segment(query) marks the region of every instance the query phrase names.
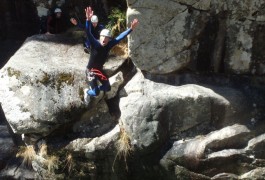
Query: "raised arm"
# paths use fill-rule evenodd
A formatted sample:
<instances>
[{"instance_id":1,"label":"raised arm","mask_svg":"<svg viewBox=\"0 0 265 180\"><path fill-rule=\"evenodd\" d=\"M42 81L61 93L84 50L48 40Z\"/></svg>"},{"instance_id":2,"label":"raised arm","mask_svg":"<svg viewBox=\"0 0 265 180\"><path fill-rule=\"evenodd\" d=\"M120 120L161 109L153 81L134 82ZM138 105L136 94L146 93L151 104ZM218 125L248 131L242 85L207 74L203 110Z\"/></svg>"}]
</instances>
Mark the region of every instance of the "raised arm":
<instances>
[{"instance_id":1,"label":"raised arm","mask_svg":"<svg viewBox=\"0 0 265 180\"><path fill-rule=\"evenodd\" d=\"M139 23L138 19L134 19L131 23L130 29L131 28L133 30L137 27Z\"/></svg>"},{"instance_id":2,"label":"raised arm","mask_svg":"<svg viewBox=\"0 0 265 180\"><path fill-rule=\"evenodd\" d=\"M113 40L109 43L111 43L111 47L115 46L117 44L129 34L136 28L139 23L138 19L134 19L131 23L130 29L129 27L126 31L123 32Z\"/></svg>"},{"instance_id":3,"label":"raised arm","mask_svg":"<svg viewBox=\"0 0 265 180\"><path fill-rule=\"evenodd\" d=\"M85 9L86 17L86 30L87 36L92 46L96 47L100 45L100 44L94 36L92 35L91 30L91 25L92 27L91 20L92 15L93 17L93 12L91 8L92 7L88 7Z\"/></svg>"}]
</instances>

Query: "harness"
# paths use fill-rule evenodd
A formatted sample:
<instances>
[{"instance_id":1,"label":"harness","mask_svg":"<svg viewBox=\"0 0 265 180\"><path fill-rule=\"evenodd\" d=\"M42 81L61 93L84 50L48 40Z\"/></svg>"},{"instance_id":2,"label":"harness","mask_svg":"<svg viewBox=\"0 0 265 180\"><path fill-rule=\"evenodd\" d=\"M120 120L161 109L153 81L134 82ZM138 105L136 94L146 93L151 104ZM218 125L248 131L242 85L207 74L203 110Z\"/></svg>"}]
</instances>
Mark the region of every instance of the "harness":
<instances>
[{"instance_id":1,"label":"harness","mask_svg":"<svg viewBox=\"0 0 265 180\"><path fill-rule=\"evenodd\" d=\"M95 79L95 75L96 76L101 80L105 81L103 80L108 80L108 79L100 70L93 68L89 69L87 69L87 77L88 81L91 81Z\"/></svg>"}]
</instances>

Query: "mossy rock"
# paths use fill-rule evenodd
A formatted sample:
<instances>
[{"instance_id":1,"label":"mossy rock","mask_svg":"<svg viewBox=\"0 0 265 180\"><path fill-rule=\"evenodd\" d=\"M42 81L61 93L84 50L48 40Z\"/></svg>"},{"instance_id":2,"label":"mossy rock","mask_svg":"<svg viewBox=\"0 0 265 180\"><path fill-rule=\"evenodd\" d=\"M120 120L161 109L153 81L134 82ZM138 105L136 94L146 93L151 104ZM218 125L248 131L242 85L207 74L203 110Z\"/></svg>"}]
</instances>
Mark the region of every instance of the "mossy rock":
<instances>
[{"instance_id":1,"label":"mossy rock","mask_svg":"<svg viewBox=\"0 0 265 180\"><path fill-rule=\"evenodd\" d=\"M7 67L8 76L10 77L14 76L18 79L21 75L21 72L10 67L8 69Z\"/></svg>"}]
</instances>

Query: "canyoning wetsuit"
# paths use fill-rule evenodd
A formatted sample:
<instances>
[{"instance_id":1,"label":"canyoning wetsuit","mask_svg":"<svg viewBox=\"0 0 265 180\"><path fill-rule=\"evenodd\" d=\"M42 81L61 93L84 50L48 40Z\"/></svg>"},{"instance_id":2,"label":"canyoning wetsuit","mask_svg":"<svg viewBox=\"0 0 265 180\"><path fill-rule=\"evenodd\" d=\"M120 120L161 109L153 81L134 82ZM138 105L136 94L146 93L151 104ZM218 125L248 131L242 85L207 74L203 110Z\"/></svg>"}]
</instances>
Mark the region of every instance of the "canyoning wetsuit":
<instances>
[{"instance_id":1,"label":"canyoning wetsuit","mask_svg":"<svg viewBox=\"0 0 265 180\"><path fill-rule=\"evenodd\" d=\"M100 90L104 91L108 91L111 89L110 84L108 78L104 72L103 70L103 66L106 61L108 57L108 55L112 47L116 45L130 33L133 31L129 28L114 39L110 40L106 46L102 46L98 40L93 36L91 32L91 28L92 24L91 21L86 21L86 30L87 36L91 44L91 53L89 61L87 66L87 70L86 72L89 83L90 87L91 85L91 91L90 89L87 93L91 96L96 96L99 94ZM99 80L100 81L102 85L100 86L97 85L97 80Z\"/></svg>"},{"instance_id":2,"label":"canyoning wetsuit","mask_svg":"<svg viewBox=\"0 0 265 180\"><path fill-rule=\"evenodd\" d=\"M103 28L104 30L104 25L100 24L99 23L96 27L92 26L91 28L91 32L93 36L97 39L99 39L100 35L100 32ZM84 45L86 48L90 48L91 44L87 37L85 37L84 41ZM77 27L81 28L79 29L84 29L86 28L85 25L82 24L78 22Z\"/></svg>"}]
</instances>

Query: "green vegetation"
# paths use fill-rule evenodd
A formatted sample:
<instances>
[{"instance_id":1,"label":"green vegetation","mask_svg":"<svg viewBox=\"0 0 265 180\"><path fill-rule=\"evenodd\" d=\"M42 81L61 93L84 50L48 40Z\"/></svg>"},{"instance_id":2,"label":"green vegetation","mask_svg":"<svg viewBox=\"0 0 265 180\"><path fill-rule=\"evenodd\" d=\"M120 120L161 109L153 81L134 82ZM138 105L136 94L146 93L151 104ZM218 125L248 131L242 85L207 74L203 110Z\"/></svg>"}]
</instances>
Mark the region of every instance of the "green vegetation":
<instances>
[{"instance_id":1,"label":"green vegetation","mask_svg":"<svg viewBox=\"0 0 265 180\"><path fill-rule=\"evenodd\" d=\"M113 8L110 15L108 16L109 20L109 22L106 27L106 28L110 29L113 37L115 37L127 29L126 22L126 12L124 9L123 11L118 8ZM123 56L121 57L127 58L128 54L127 38L124 39L124 40L113 48L112 47L111 53L112 53L118 56Z\"/></svg>"},{"instance_id":2,"label":"green vegetation","mask_svg":"<svg viewBox=\"0 0 265 180\"><path fill-rule=\"evenodd\" d=\"M106 25L106 29L107 28L111 30L113 36L116 36L125 30L126 30L126 12L121 10L117 8L114 8L111 12L109 16L108 15L109 21L110 22Z\"/></svg>"}]
</instances>

